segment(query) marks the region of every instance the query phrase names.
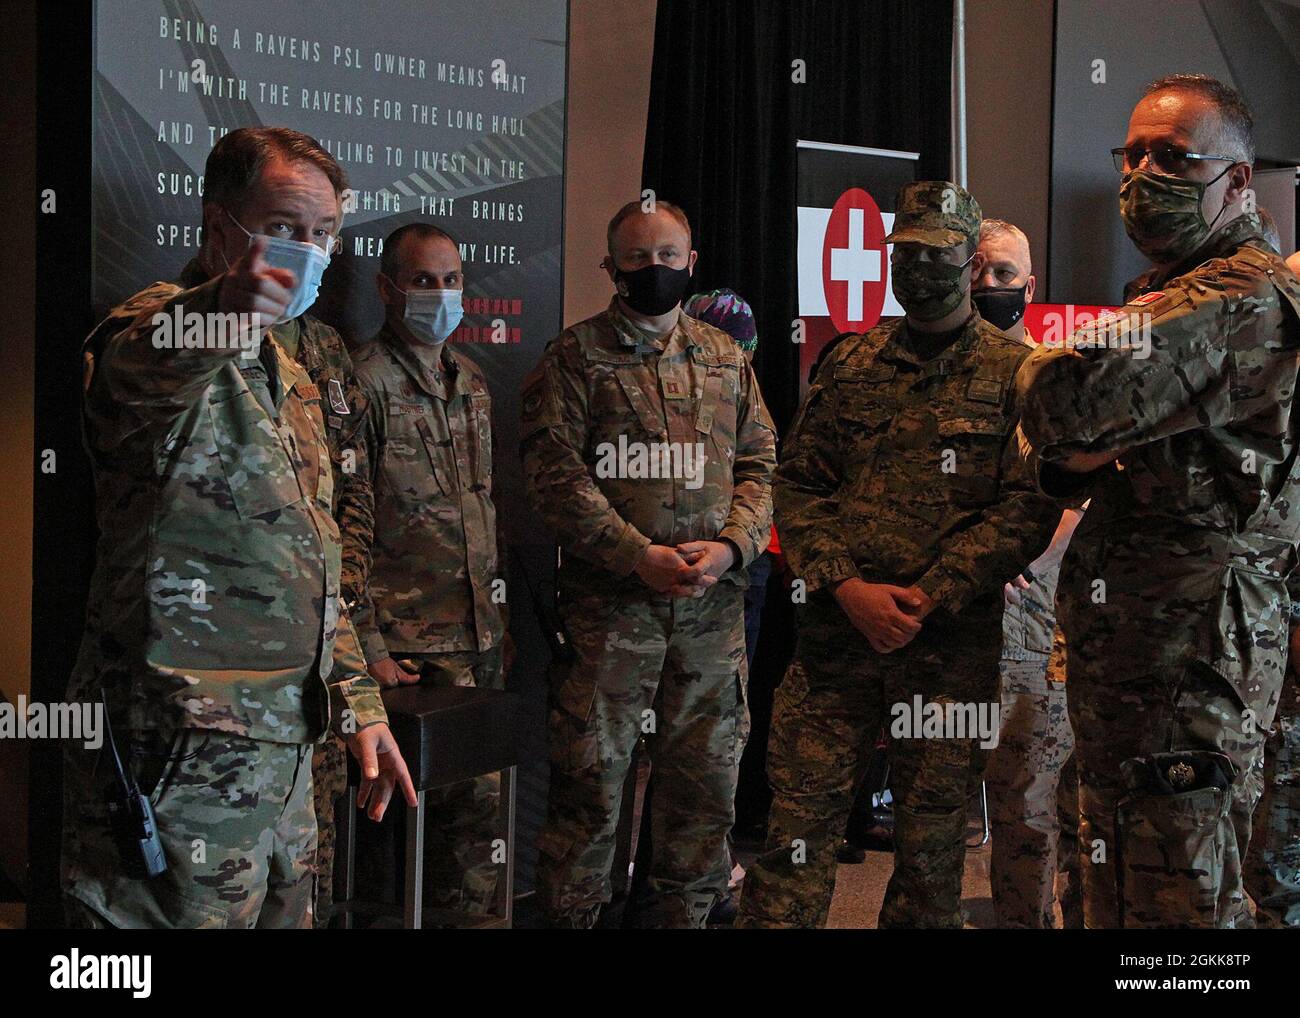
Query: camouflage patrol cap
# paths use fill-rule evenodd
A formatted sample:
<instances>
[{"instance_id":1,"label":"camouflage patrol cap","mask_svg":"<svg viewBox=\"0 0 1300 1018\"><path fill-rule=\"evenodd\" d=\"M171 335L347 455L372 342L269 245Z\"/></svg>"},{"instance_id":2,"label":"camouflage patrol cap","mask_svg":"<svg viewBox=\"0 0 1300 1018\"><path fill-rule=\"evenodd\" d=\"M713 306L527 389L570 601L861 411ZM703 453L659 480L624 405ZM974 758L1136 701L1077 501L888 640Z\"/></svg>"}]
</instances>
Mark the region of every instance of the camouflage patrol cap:
<instances>
[{"instance_id":1,"label":"camouflage patrol cap","mask_svg":"<svg viewBox=\"0 0 1300 1018\"><path fill-rule=\"evenodd\" d=\"M978 243L982 214L979 204L963 187L947 181L920 181L905 184L896 195L894 229L883 241L888 244L903 242L945 248L967 241L974 245Z\"/></svg>"}]
</instances>

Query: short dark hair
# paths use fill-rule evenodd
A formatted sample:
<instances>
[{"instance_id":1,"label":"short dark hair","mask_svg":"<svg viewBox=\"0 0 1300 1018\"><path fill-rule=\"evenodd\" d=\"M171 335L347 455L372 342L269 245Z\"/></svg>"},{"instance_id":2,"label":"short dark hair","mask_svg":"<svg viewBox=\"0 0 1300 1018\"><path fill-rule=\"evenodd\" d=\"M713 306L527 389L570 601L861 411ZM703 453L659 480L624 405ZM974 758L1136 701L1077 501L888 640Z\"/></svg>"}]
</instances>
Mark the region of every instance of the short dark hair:
<instances>
[{"instance_id":1,"label":"short dark hair","mask_svg":"<svg viewBox=\"0 0 1300 1018\"><path fill-rule=\"evenodd\" d=\"M1232 151L1223 154L1235 156L1239 161L1253 164L1255 159L1254 122L1250 110L1237 90L1208 75L1180 73L1164 76L1147 85L1142 97L1163 91L1181 91L1193 93L1209 101L1218 113L1224 142Z\"/></svg>"},{"instance_id":2,"label":"short dark hair","mask_svg":"<svg viewBox=\"0 0 1300 1018\"><path fill-rule=\"evenodd\" d=\"M234 129L218 140L207 157L205 166L203 204L213 202L228 208L238 204L259 179L267 164L274 155L291 162L307 162L322 170L332 185L335 195L340 198L347 187L346 175L337 160L311 137L299 131L281 127L260 127Z\"/></svg>"},{"instance_id":3,"label":"short dark hair","mask_svg":"<svg viewBox=\"0 0 1300 1018\"><path fill-rule=\"evenodd\" d=\"M621 207L610 220L607 229L607 252L613 257L613 238L618 227L634 213L647 214L642 200L633 200ZM689 246L692 236L692 229L685 212L675 204L664 200L654 199L651 203L651 213L661 209L669 213L687 232Z\"/></svg>"},{"instance_id":4,"label":"short dark hair","mask_svg":"<svg viewBox=\"0 0 1300 1018\"><path fill-rule=\"evenodd\" d=\"M459 246L451 235L439 227L427 222L413 222L397 228L385 238L381 255L381 272L394 282L399 266L399 253L402 242L408 237L418 239L443 238L459 250Z\"/></svg>"}]
</instances>

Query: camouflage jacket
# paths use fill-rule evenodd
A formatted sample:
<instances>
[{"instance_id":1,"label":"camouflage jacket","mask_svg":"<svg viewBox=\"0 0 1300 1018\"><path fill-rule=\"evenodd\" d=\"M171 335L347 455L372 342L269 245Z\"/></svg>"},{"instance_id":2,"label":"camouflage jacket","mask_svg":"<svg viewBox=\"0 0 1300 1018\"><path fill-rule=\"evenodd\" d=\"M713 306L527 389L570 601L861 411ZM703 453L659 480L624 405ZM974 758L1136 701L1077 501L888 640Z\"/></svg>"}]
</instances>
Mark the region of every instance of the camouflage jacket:
<instances>
[{"instance_id":1,"label":"camouflage jacket","mask_svg":"<svg viewBox=\"0 0 1300 1018\"><path fill-rule=\"evenodd\" d=\"M1059 563L1048 569L1037 572L1028 589L1021 591L1019 602L1005 607L1003 622L1003 659L1008 660L1044 660L1051 655L1057 624L1055 601L1060 569ZM1024 335L1025 344L1032 350L1038 345L1027 328Z\"/></svg>"},{"instance_id":2,"label":"camouflage jacket","mask_svg":"<svg viewBox=\"0 0 1300 1018\"><path fill-rule=\"evenodd\" d=\"M1045 548L1052 534L1060 509L1038 493L1020 464L1013 438L1018 418L1011 381L1028 348L972 314L958 339L936 356L924 357L902 317L842 341L825 360L806 397L776 475L774 498L782 546L795 574L814 592L851 577L903 586L915 584L951 615L976 610L996 627L1004 584Z\"/></svg>"},{"instance_id":3,"label":"camouflage jacket","mask_svg":"<svg viewBox=\"0 0 1300 1018\"><path fill-rule=\"evenodd\" d=\"M112 311L85 342L84 434L95 476L100 534L83 641L69 691L74 698L92 700L103 686L134 729L176 723L275 742L300 743L320 739L332 717L337 729L350 709L355 729L386 720L377 684L367 673L354 630L339 608L340 538L331 510L333 483L319 394L305 371L272 339L263 341L258 357L244 357L239 349L162 349L154 342L155 314L216 312L218 279L189 287L157 282ZM214 335L213 318L206 318L203 334ZM192 262L184 278L202 274Z\"/></svg>"},{"instance_id":4,"label":"camouflage jacket","mask_svg":"<svg viewBox=\"0 0 1300 1018\"><path fill-rule=\"evenodd\" d=\"M616 298L607 310L562 332L548 347L523 387L521 443L527 496L533 509L555 533L565 552L561 581L573 589L610 591L624 585L650 543L673 545L686 541L729 539L739 550L741 560L722 578L743 585L746 567L768 545L771 517L770 480L775 461L775 433L750 366L727 334L682 314L672 332L652 342L618 310Z\"/></svg>"},{"instance_id":5,"label":"camouflage jacket","mask_svg":"<svg viewBox=\"0 0 1300 1018\"><path fill-rule=\"evenodd\" d=\"M1075 333L1075 348L1038 349L1028 359L1020 375L1026 459L1047 491L1087 491L1093 498L1064 563L1061 602L1109 619L1112 630L1130 626L1135 642L1153 621L1180 614L1195 616L1199 641L1182 649L1183 657L1208 662L1235 686L1247 706L1263 708L1279 683L1287 649L1283 618L1291 605L1284 585L1295 564L1300 525L1300 424L1291 414L1300 356L1300 284L1260 236L1258 219L1247 214L1217 232L1191 264L1144 276L1151 290L1131 300L1112 320ZM1073 454L1125 450L1114 465L1087 475L1069 475L1051 465Z\"/></svg>"},{"instance_id":6,"label":"camouflage jacket","mask_svg":"<svg viewBox=\"0 0 1300 1018\"><path fill-rule=\"evenodd\" d=\"M368 604L357 620L367 660L373 663L391 654L489 650L501 642L504 632L501 598L504 572L498 556L499 525L492 495L493 455L490 396L482 370L468 357L443 343L437 372L428 371L410 345L386 326L372 341L357 350L356 375L369 401L363 435L376 496L375 535Z\"/></svg>"}]
</instances>

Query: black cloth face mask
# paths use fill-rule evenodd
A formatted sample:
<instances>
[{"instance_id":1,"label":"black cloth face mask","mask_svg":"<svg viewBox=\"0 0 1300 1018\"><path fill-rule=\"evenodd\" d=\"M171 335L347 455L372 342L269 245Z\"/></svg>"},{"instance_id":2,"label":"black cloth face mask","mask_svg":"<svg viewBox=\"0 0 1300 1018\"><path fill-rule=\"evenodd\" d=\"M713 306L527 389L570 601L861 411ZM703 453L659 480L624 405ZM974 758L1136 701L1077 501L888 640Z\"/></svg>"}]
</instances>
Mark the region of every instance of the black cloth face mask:
<instances>
[{"instance_id":1,"label":"black cloth face mask","mask_svg":"<svg viewBox=\"0 0 1300 1018\"><path fill-rule=\"evenodd\" d=\"M680 303L686 292L691 275L690 268L675 269L665 264L651 264L632 271L616 269L614 279L618 293L631 309L645 317L656 317L667 313Z\"/></svg>"},{"instance_id":2,"label":"black cloth face mask","mask_svg":"<svg viewBox=\"0 0 1300 1018\"><path fill-rule=\"evenodd\" d=\"M1026 306L1027 283L1021 287L989 288L981 290L973 290L971 296L981 317L997 328L1004 331L1013 327L1023 318Z\"/></svg>"}]
</instances>

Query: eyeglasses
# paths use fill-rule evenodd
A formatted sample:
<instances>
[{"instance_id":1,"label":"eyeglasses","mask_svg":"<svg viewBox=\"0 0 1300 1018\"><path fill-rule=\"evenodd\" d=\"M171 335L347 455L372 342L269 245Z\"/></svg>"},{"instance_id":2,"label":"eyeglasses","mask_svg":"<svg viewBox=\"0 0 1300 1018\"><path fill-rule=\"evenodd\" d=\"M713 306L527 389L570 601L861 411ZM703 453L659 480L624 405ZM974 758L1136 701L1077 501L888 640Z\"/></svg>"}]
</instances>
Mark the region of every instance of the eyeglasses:
<instances>
[{"instance_id":1,"label":"eyeglasses","mask_svg":"<svg viewBox=\"0 0 1300 1018\"><path fill-rule=\"evenodd\" d=\"M1126 173L1138 168L1145 157L1149 157L1149 165L1159 172L1167 175L1182 176L1198 161L1218 161L1237 162L1232 156L1197 153L1172 145L1166 144L1149 149L1135 145L1127 148L1119 147L1110 149L1117 172Z\"/></svg>"}]
</instances>

